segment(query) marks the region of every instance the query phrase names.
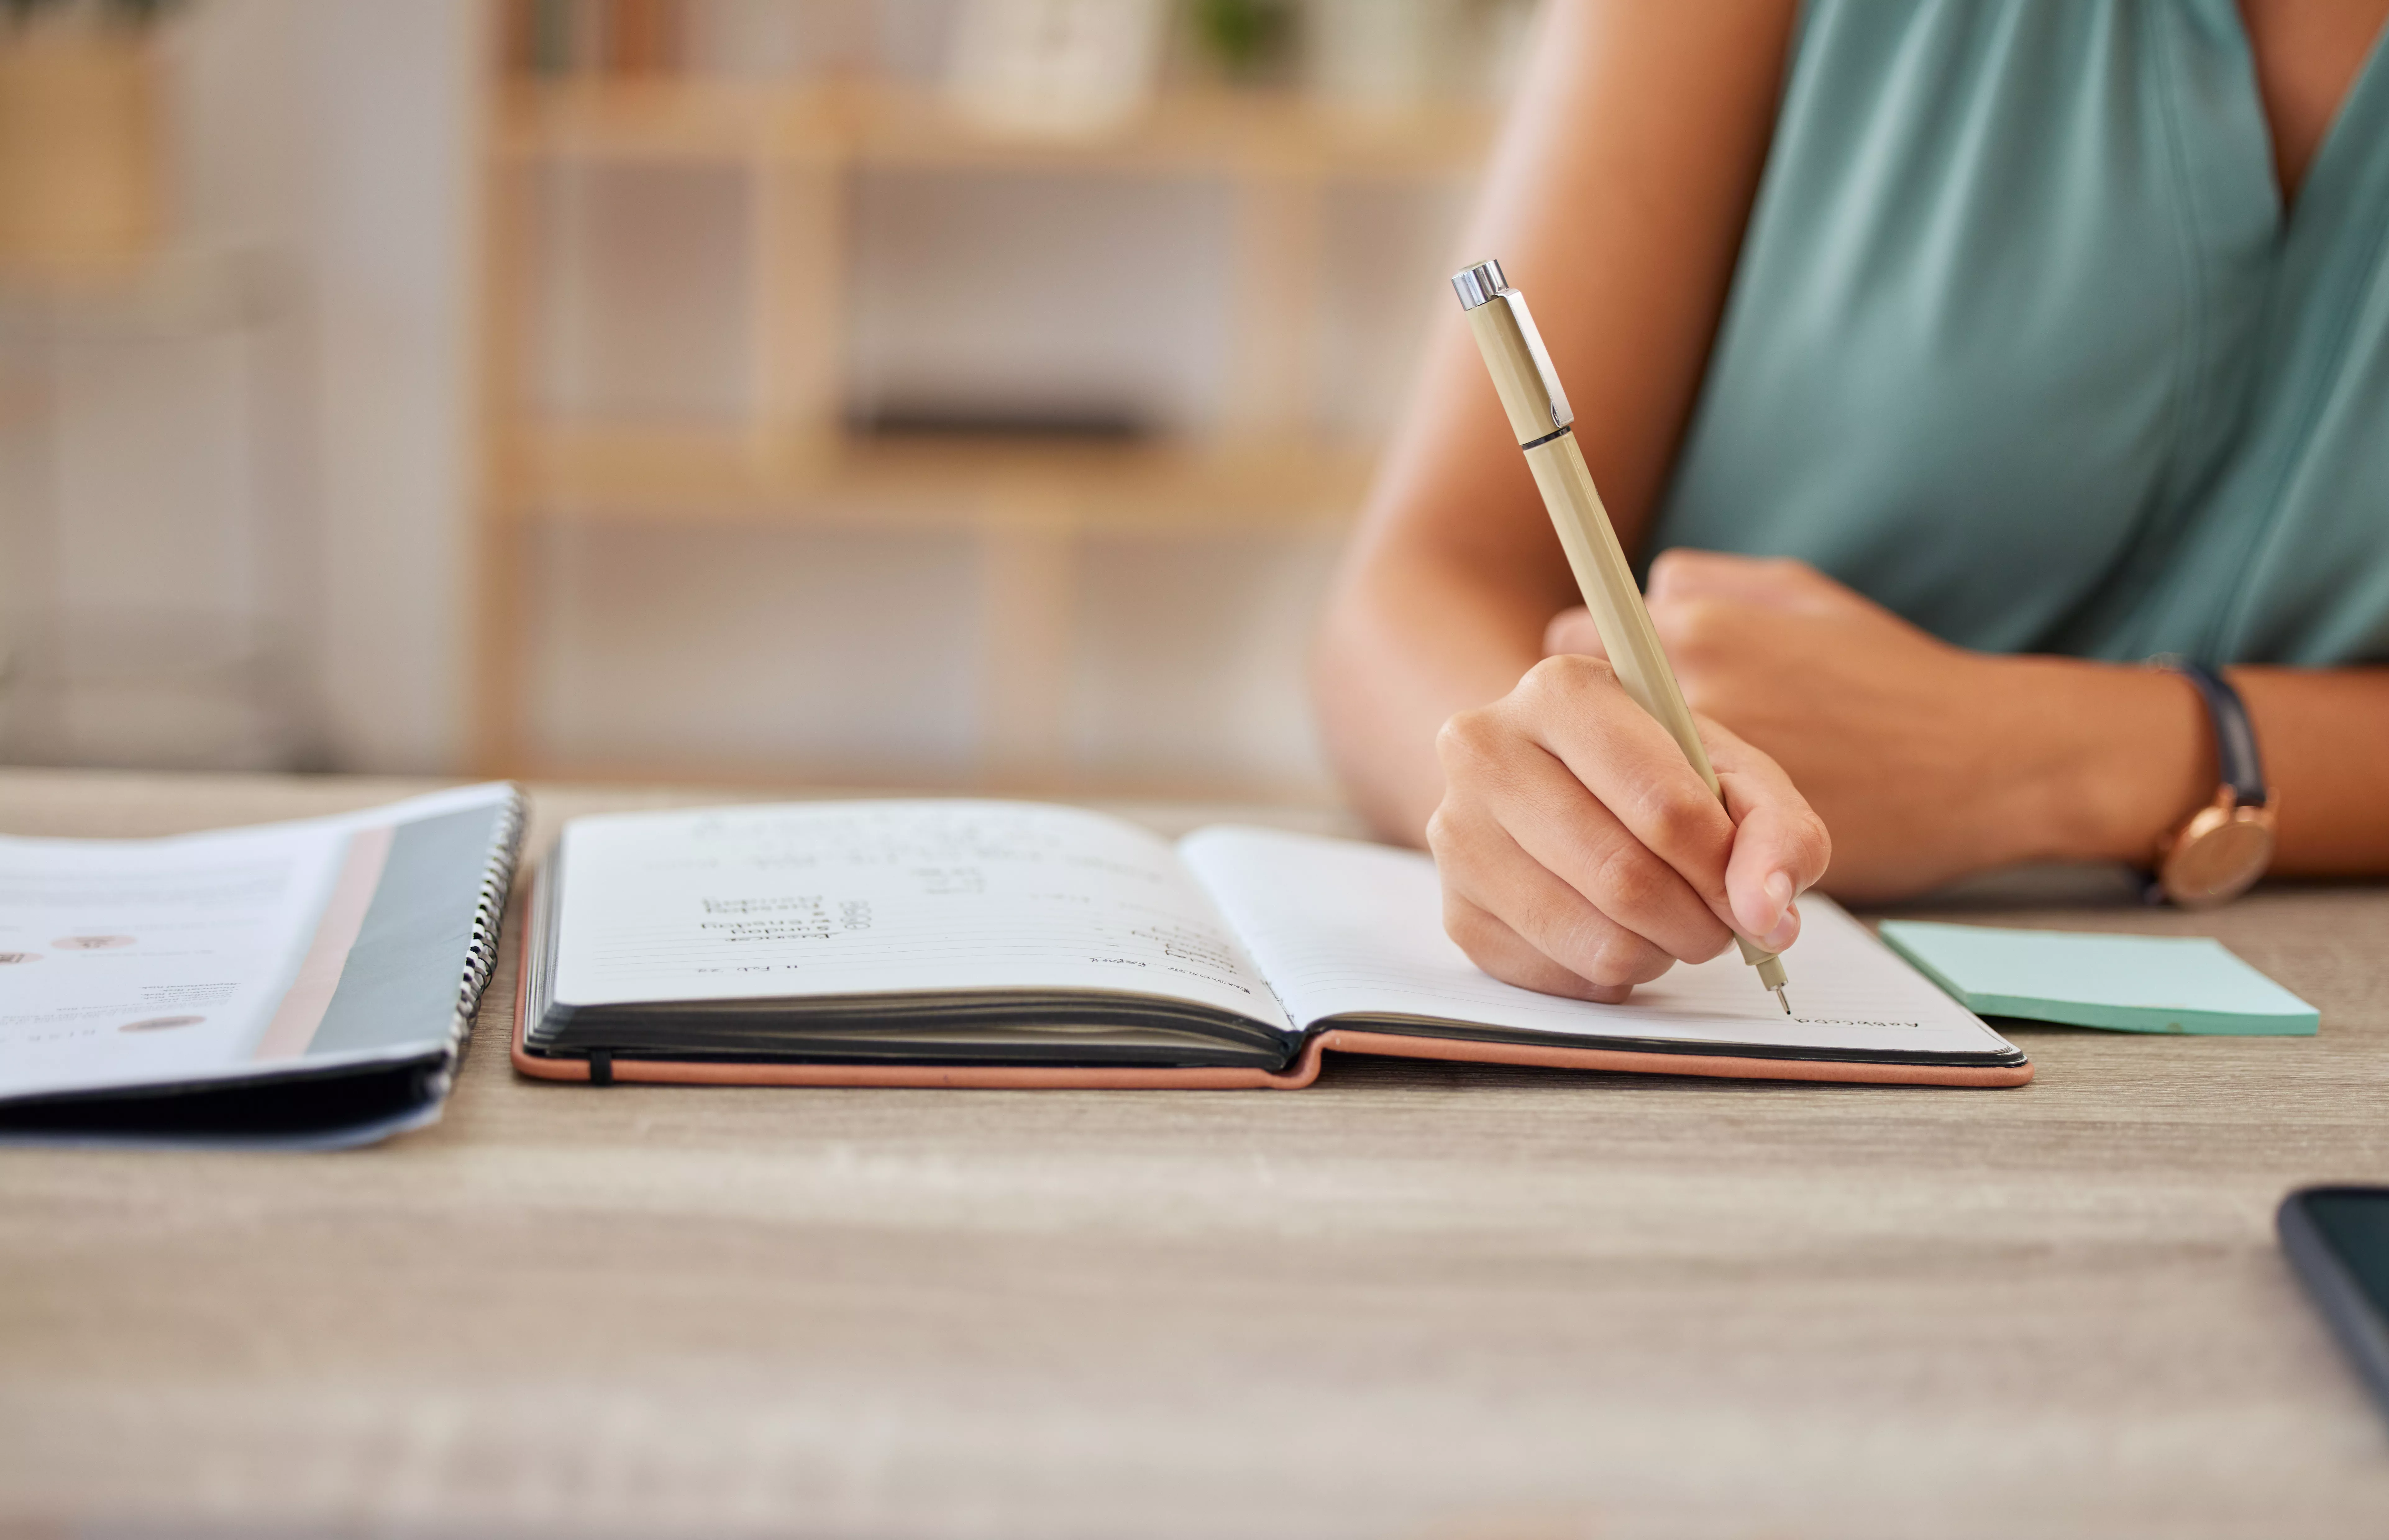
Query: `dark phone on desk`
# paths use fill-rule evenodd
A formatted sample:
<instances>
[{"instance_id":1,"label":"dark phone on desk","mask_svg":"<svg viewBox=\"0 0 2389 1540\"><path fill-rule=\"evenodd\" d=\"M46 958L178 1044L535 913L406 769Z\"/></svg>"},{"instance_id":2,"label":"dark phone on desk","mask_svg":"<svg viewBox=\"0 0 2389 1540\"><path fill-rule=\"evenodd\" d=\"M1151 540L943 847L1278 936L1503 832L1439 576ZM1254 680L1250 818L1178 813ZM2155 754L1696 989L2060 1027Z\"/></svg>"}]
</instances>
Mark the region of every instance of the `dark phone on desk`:
<instances>
[{"instance_id":1,"label":"dark phone on desk","mask_svg":"<svg viewBox=\"0 0 2389 1540\"><path fill-rule=\"evenodd\" d=\"M2295 1272L2384 1412L2389 1414L2389 1187L2332 1186L2293 1191L2281 1204L2276 1218L2281 1245Z\"/></svg>"}]
</instances>

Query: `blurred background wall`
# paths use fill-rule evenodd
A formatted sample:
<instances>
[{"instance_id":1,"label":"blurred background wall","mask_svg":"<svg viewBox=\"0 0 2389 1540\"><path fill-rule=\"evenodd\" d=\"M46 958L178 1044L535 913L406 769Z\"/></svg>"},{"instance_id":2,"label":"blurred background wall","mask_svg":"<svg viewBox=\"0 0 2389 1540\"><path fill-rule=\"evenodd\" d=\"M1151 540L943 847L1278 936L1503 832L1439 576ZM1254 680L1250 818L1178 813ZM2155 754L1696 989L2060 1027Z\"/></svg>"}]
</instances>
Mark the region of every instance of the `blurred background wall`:
<instances>
[{"instance_id":1,"label":"blurred background wall","mask_svg":"<svg viewBox=\"0 0 2389 1540\"><path fill-rule=\"evenodd\" d=\"M57 0L0 40L0 191L66 175L29 140L25 69L104 35L154 55L158 213L82 245L1 228L0 530L6 571L0 760L255 765L1317 798L1329 794L1302 704L1300 660L1315 601L1454 251L1450 241L1529 19L1512 0L192 0L153 19ZM107 168L73 173L86 204Z\"/></svg>"},{"instance_id":2,"label":"blurred background wall","mask_svg":"<svg viewBox=\"0 0 2389 1540\"><path fill-rule=\"evenodd\" d=\"M11 263L0 285L0 462L6 473L7 687L0 700L0 752L19 760L242 766L287 761L372 769L447 770L462 767L473 455L471 371L479 8L469 0L206 0L169 13L155 31L161 214L153 242L124 264ZM260 686L228 659L262 610L275 610L276 677ZM0 155L51 158L57 143L0 140Z\"/></svg>"}]
</instances>

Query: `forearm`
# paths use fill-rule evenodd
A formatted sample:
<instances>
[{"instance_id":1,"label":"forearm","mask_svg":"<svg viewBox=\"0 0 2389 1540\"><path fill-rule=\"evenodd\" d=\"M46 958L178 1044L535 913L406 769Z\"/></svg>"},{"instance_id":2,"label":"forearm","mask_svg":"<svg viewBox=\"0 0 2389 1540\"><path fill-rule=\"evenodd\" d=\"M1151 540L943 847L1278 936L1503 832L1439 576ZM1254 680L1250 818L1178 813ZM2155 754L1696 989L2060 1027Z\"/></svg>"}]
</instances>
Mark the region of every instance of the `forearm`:
<instances>
[{"instance_id":1,"label":"forearm","mask_svg":"<svg viewBox=\"0 0 2389 1540\"><path fill-rule=\"evenodd\" d=\"M1417 846L1445 788L1435 745L1438 730L1453 714L1500 698L1541 658L1540 627L1534 615L1551 605L1510 592L1498 581L1453 565L1363 548L1348 567L1313 652L1313 692L1327 751L1353 804L1380 836Z\"/></svg>"},{"instance_id":2,"label":"forearm","mask_svg":"<svg viewBox=\"0 0 2389 1540\"><path fill-rule=\"evenodd\" d=\"M2249 707L2270 782L2280 802L2275 872L2292 876L2389 875L2389 668L2295 669L2254 667L2229 671Z\"/></svg>"},{"instance_id":3,"label":"forearm","mask_svg":"<svg viewBox=\"0 0 2389 1540\"><path fill-rule=\"evenodd\" d=\"M1554 0L1544 8L1530 69L1458 263L1496 257L1536 298L1540 329L1575 403L1577 434L1623 541L1637 546L1694 398L1768 145L1795 6L1786 0L1649 5L1646 0ZM1464 323L1449 290L1421 297L1437 314L1419 381L1387 454L1322 627L1314 667L1315 697L1327 747L1357 807L1386 836L1417 843L1443 790L1435 738L1450 715L1505 695L1540 658L1544 627L1576 595L1569 571Z\"/></svg>"},{"instance_id":4,"label":"forearm","mask_svg":"<svg viewBox=\"0 0 2389 1540\"><path fill-rule=\"evenodd\" d=\"M2036 692L2041 724L2030 775L2021 778L2046 835L2021 858L2105 858L2146 866L2161 841L2217 792L2220 774L2206 716L2189 683L2162 670L2038 660L2016 660L2013 666L2042 671L2042 689L2019 691L2017 715ZM2314 670L2247 666L2228 671L2250 712L2280 812L2274 872L2293 876L2389 874L2389 668Z\"/></svg>"},{"instance_id":5,"label":"forearm","mask_svg":"<svg viewBox=\"0 0 2389 1540\"><path fill-rule=\"evenodd\" d=\"M2030 862L2108 860L2149 867L2164 841L2215 798L2221 778L2206 712L2193 685L2172 670L2046 656L2006 656L1957 648L1802 564L1679 550L1654 563L1649 588L1653 617L1692 704L1779 762L1833 833L1834 855L1824 884L1834 895L1869 903L1913 895L1970 873ZM2238 668L2229 674L2249 706L2279 812L2276 870L2288 875L2389 874L2389 669ZM1565 649L1591 628L1578 612L1555 643Z\"/></svg>"}]
</instances>

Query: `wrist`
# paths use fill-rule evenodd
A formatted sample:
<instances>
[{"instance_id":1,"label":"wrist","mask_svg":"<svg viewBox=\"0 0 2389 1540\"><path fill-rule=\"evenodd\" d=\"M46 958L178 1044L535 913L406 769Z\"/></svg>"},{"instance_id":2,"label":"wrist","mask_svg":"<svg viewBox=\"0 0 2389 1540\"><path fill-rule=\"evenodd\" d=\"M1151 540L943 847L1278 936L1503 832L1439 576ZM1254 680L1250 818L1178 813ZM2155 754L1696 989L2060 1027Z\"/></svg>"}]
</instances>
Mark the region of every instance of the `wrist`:
<instances>
[{"instance_id":1,"label":"wrist","mask_svg":"<svg viewBox=\"0 0 2389 1540\"><path fill-rule=\"evenodd\" d=\"M2167 670L2038 657L2012 661L2018 669L2009 694L2009 744L2021 770L2014 786L2025 805L2010 822L2021 845L2009 860L2111 860L2144 867L2153 861L2161 842L2214 796L2219 775L2204 708L2191 684Z\"/></svg>"}]
</instances>

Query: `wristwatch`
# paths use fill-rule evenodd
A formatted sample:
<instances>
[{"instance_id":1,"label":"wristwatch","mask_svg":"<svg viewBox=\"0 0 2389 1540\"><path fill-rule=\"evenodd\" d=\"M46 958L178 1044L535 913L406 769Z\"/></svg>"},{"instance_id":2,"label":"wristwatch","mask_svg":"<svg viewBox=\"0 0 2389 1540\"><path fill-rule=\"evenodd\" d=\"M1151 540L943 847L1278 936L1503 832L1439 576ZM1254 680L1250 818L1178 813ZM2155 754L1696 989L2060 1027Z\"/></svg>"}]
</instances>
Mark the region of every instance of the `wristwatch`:
<instances>
[{"instance_id":1,"label":"wristwatch","mask_svg":"<svg viewBox=\"0 0 2389 1540\"><path fill-rule=\"evenodd\" d=\"M2255 883L2268 868L2274 853L2278 800L2266 782L2253 725L2237 691L2219 674L2181 656L2165 655L2152 661L2186 678L2200 693L2212 725L2222 782L2214 799L2162 841L2148 892L2153 903L2166 900L2184 907L2207 907L2229 902Z\"/></svg>"}]
</instances>

